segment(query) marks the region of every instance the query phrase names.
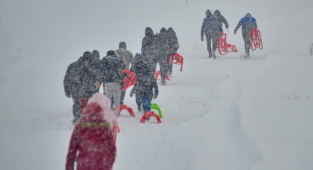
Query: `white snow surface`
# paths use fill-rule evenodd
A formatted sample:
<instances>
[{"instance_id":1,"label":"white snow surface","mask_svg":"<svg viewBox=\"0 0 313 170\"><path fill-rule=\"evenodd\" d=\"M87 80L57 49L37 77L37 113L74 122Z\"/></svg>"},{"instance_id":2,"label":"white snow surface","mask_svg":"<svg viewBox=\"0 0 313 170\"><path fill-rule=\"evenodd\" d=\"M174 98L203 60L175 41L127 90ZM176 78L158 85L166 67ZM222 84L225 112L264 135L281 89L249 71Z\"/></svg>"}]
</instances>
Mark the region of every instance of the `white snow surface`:
<instances>
[{"instance_id":1,"label":"white snow surface","mask_svg":"<svg viewBox=\"0 0 313 170\"><path fill-rule=\"evenodd\" d=\"M144 124L139 122L141 115L137 111L134 97L129 98L129 88L126 94L125 103L133 108L137 117L132 117L124 110L118 120L121 131L118 135L117 144L117 155L113 170L300 170L313 170L313 56L310 56L310 45L313 41L313 0L290 1L274 0L227 0L219 1L191 0L153 1L139 0L135 1L123 0L118 1L48 0L44 1L28 0L15 0L13 1L0 1L0 49L1 53L0 74L0 170L55 170L64 169L69 140L72 130L72 100L64 96L63 79L68 65L76 60L86 51L99 50L102 58L108 50L117 49L119 41L125 41L129 50L134 54L139 53L145 28L149 26L157 33L163 27L173 27L177 34L180 44L179 53L185 57L183 71L179 73L179 66L174 65L173 74L167 86L159 86L159 96L156 100L163 112L162 123L158 124L154 118ZM238 52L228 54L224 56L218 55L216 59L208 59L206 43L200 41L200 29L207 9L213 11L219 9L229 22L230 26L228 34L228 42L237 46ZM235 36L233 31L240 18L248 12L256 18L263 39L264 49L251 52L251 59L243 58L244 46L240 29Z\"/></svg>"}]
</instances>

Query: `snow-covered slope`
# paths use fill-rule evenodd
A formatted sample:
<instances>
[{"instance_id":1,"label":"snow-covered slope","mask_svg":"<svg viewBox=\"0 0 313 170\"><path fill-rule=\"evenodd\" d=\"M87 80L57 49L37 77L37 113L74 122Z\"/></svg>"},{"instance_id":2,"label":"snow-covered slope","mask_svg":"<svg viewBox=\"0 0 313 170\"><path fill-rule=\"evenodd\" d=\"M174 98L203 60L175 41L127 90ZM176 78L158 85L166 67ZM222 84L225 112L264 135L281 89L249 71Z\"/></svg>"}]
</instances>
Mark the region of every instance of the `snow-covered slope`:
<instances>
[{"instance_id":1,"label":"snow-covered slope","mask_svg":"<svg viewBox=\"0 0 313 170\"><path fill-rule=\"evenodd\" d=\"M70 122L72 118L71 111L72 101L64 96L62 81L67 67L86 51L99 50L102 57L108 50L116 49L120 41L126 41L129 50L135 53L140 52L141 42L145 27L150 26L156 33L163 27L173 27L177 34L181 46L178 52L185 57L183 72L179 72L179 67L175 65L173 75L167 86L159 86L160 95L155 101L159 104L163 112L163 123L156 125L154 119L145 124L139 123L140 113L134 118L128 116L126 111L118 118L121 130L117 142L117 158L114 166L115 170L133 169L140 170L168 169L205 170L262 170L293 169L310 170L313 166L313 123L313 79L313 56L309 56L309 46L313 41L311 7L313 3L309 0L286 2L281 0L249 1L245 0L233 1L212 1L174 0L170 2L164 0L150 2L142 0L134 1L104 1L96 0L92 2L72 0L66 1L0 1L1 74L0 95L0 169L41 169L52 170L64 168L69 138L73 127ZM200 28L206 9L219 9L229 22L228 42L237 46L239 53L230 53L225 56L219 56L216 60L208 59L205 43L200 41ZM231 34L237 23L248 11L256 18L263 37L264 49L253 52L250 59L243 58L243 41L240 32L236 35ZM130 98L128 89L125 102L135 110L135 98Z\"/></svg>"}]
</instances>

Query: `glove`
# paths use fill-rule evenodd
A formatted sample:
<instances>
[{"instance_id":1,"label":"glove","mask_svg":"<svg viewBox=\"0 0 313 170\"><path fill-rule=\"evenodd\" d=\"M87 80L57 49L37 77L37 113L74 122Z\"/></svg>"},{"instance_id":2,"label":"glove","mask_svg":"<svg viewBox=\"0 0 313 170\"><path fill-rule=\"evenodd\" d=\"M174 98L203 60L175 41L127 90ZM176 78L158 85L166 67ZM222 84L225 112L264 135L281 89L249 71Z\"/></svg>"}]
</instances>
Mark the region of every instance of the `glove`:
<instances>
[{"instance_id":1,"label":"glove","mask_svg":"<svg viewBox=\"0 0 313 170\"><path fill-rule=\"evenodd\" d=\"M226 26L226 29L228 29L228 26Z\"/></svg>"},{"instance_id":2,"label":"glove","mask_svg":"<svg viewBox=\"0 0 313 170\"><path fill-rule=\"evenodd\" d=\"M153 98L156 99L158 95L156 93Z\"/></svg>"},{"instance_id":3,"label":"glove","mask_svg":"<svg viewBox=\"0 0 313 170\"><path fill-rule=\"evenodd\" d=\"M130 97L134 96L132 95L134 94L130 94Z\"/></svg>"},{"instance_id":4,"label":"glove","mask_svg":"<svg viewBox=\"0 0 313 170\"><path fill-rule=\"evenodd\" d=\"M201 41L204 41L203 35L201 38Z\"/></svg>"},{"instance_id":5,"label":"glove","mask_svg":"<svg viewBox=\"0 0 313 170\"><path fill-rule=\"evenodd\" d=\"M234 31L235 36L236 35L236 31Z\"/></svg>"},{"instance_id":6,"label":"glove","mask_svg":"<svg viewBox=\"0 0 313 170\"><path fill-rule=\"evenodd\" d=\"M100 84L99 82L96 82L95 85L97 89L99 89L101 85Z\"/></svg>"}]
</instances>

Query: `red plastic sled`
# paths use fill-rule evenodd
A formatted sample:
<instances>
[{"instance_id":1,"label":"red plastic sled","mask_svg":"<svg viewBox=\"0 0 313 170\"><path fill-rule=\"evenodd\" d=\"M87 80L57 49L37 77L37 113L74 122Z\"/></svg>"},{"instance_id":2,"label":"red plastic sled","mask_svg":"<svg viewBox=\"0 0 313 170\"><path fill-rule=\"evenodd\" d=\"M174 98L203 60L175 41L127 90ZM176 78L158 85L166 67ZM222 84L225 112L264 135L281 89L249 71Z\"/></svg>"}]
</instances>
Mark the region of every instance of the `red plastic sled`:
<instances>
[{"instance_id":1,"label":"red plastic sled","mask_svg":"<svg viewBox=\"0 0 313 170\"><path fill-rule=\"evenodd\" d=\"M228 52L231 52L227 50L229 50L229 47L231 51L232 52L238 52L235 45L228 44L226 40L227 34L226 34L222 32L221 33L222 36L218 38L218 50L220 55L224 55L228 53Z\"/></svg>"},{"instance_id":2,"label":"red plastic sled","mask_svg":"<svg viewBox=\"0 0 313 170\"><path fill-rule=\"evenodd\" d=\"M171 55L170 58L170 64L174 64L181 65L180 72L182 72L183 64L184 59L183 56L179 55L181 54L175 53Z\"/></svg>"},{"instance_id":3,"label":"red plastic sled","mask_svg":"<svg viewBox=\"0 0 313 170\"><path fill-rule=\"evenodd\" d=\"M131 107L126 106L128 105L122 104L121 103L119 112L118 115L119 118L121 111L125 109L126 110L129 112L130 116L131 116L135 117L134 113Z\"/></svg>"},{"instance_id":4,"label":"red plastic sled","mask_svg":"<svg viewBox=\"0 0 313 170\"><path fill-rule=\"evenodd\" d=\"M123 86L122 91L127 89L129 87L135 84L136 82L136 77L135 73L130 71L130 70L125 69L124 68L123 73L125 73L128 75L123 79L124 87Z\"/></svg>"},{"instance_id":5,"label":"red plastic sled","mask_svg":"<svg viewBox=\"0 0 313 170\"><path fill-rule=\"evenodd\" d=\"M154 79L157 80L158 80L158 76L160 75L160 70L159 70L155 72ZM170 81L170 79L167 73L166 75L166 80Z\"/></svg>"},{"instance_id":6,"label":"red plastic sled","mask_svg":"<svg viewBox=\"0 0 313 170\"><path fill-rule=\"evenodd\" d=\"M160 117L152 111L148 111L141 117L140 122L141 123L145 123L146 119L149 117L155 117L156 118L158 123L162 123Z\"/></svg>"},{"instance_id":7,"label":"red plastic sled","mask_svg":"<svg viewBox=\"0 0 313 170\"><path fill-rule=\"evenodd\" d=\"M257 49L255 48L263 49L263 45L260 31L256 28L253 29L249 31L250 44L251 48L253 51Z\"/></svg>"}]
</instances>

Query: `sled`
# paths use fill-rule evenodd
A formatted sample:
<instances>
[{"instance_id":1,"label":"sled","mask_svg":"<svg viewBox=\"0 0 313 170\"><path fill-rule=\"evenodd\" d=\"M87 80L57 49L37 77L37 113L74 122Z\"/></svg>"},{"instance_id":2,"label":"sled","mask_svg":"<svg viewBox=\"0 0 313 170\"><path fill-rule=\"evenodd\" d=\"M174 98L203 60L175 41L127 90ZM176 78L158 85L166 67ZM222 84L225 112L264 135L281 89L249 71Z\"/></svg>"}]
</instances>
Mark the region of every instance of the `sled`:
<instances>
[{"instance_id":1,"label":"sled","mask_svg":"<svg viewBox=\"0 0 313 170\"><path fill-rule=\"evenodd\" d=\"M228 44L226 40L227 34L226 34L222 32L221 33L222 36L218 38L218 51L220 55L225 55L229 52L238 52L235 45ZM230 49L231 51L228 50Z\"/></svg>"},{"instance_id":2,"label":"sled","mask_svg":"<svg viewBox=\"0 0 313 170\"><path fill-rule=\"evenodd\" d=\"M157 110L159 114L159 117L162 118L163 117L162 112L158 104L154 103L151 103L150 108L153 109Z\"/></svg>"},{"instance_id":3,"label":"sled","mask_svg":"<svg viewBox=\"0 0 313 170\"><path fill-rule=\"evenodd\" d=\"M141 123L145 123L146 119L149 117L155 117L157 119L157 123L162 123L160 117L152 111L148 111L141 117L140 122Z\"/></svg>"},{"instance_id":4,"label":"sled","mask_svg":"<svg viewBox=\"0 0 313 170\"><path fill-rule=\"evenodd\" d=\"M170 61L169 61L171 65L174 64L180 65L181 67L180 68L180 72L182 72L183 64L184 59L183 56L179 55L181 54L175 53L170 56Z\"/></svg>"},{"instance_id":5,"label":"sled","mask_svg":"<svg viewBox=\"0 0 313 170\"><path fill-rule=\"evenodd\" d=\"M160 75L160 70L159 70L155 72L154 79L157 80L158 80L158 76ZM166 75L166 80L170 81L170 79L167 73Z\"/></svg>"},{"instance_id":6,"label":"sled","mask_svg":"<svg viewBox=\"0 0 313 170\"><path fill-rule=\"evenodd\" d=\"M263 47L261 35L260 31L256 28L253 29L249 31L249 35L251 50L253 50L253 51L257 49L257 48L262 49L263 49Z\"/></svg>"},{"instance_id":7,"label":"sled","mask_svg":"<svg viewBox=\"0 0 313 170\"><path fill-rule=\"evenodd\" d=\"M135 84L136 82L136 77L135 73L130 71L131 70L124 69L123 72L123 74L126 74L126 76L123 80L124 86L121 90L123 91L127 89L129 87Z\"/></svg>"},{"instance_id":8,"label":"sled","mask_svg":"<svg viewBox=\"0 0 313 170\"><path fill-rule=\"evenodd\" d=\"M134 113L131 107L126 106L128 105L122 104L120 106L119 114L118 112L118 117L120 117L120 115L121 111L125 109L126 110L129 112L130 116L131 116L135 117Z\"/></svg>"}]
</instances>

